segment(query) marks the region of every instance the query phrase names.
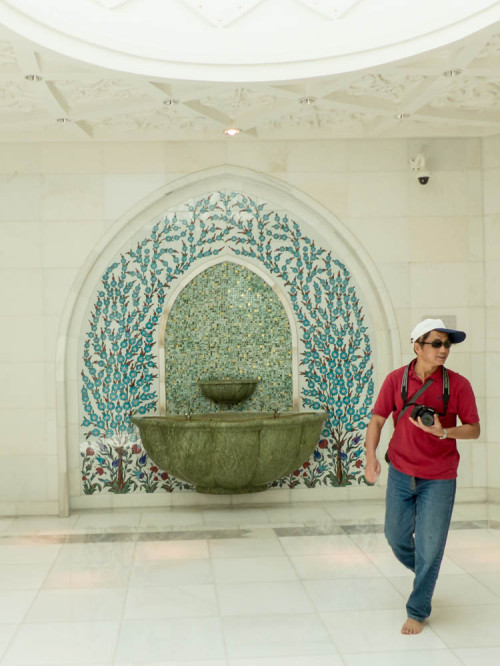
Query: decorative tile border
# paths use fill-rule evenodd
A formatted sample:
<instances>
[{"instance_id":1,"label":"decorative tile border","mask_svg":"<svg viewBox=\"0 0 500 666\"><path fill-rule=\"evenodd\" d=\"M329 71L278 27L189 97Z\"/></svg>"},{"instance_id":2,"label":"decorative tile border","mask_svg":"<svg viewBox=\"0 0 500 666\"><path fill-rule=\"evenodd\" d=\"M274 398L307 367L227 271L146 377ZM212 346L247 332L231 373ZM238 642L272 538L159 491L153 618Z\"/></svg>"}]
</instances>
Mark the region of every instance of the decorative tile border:
<instances>
[{"instance_id":1,"label":"decorative tile border","mask_svg":"<svg viewBox=\"0 0 500 666\"><path fill-rule=\"evenodd\" d=\"M275 483L276 487L344 486L362 482L363 453L362 433L366 426L374 392L369 331L356 289L346 266L328 250L302 232L299 224L283 213L242 193L217 191L185 206L183 211L169 212L164 219L152 225L114 260L104 272L89 309L89 323L83 338L81 380L81 446L82 493L89 494L106 492L119 493L189 490L189 486L156 467L148 458L130 422L130 415L158 412L158 389L158 326L169 291L174 283L194 266L222 254L255 262L279 284L291 304L300 335L300 393L303 409L324 409L330 412L321 439L310 461L290 476Z\"/></svg>"}]
</instances>

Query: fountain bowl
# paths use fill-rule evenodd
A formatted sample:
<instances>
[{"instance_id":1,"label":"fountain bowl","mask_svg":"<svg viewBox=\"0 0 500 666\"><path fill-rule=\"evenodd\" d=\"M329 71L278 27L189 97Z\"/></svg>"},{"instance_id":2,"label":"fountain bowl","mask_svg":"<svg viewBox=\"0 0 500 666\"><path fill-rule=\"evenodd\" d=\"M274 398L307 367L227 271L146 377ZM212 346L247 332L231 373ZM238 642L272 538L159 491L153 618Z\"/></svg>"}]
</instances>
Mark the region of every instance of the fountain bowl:
<instances>
[{"instance_id":1,"label":"fountain bowl","mask_svg":"<svg viewBox=\"0 0 500 666\"><path fill-rule=\"evenodd\" d=\"M286 412L278 414L270 412L230 412L217 413L132 417L132 422L138 427L143 445L150 458L167 473L194 485L197 492L215 494L240 494L266 490L269 483L284 477L301 467L312 454L320 438L322 427L328 415L326 411L308 412Z\"/></svg>"},{"instance_id":2,"label":"fountain bowl","mask_svg":"<svg viewBox=\"0 0 500 666\"><path fill-rule=\"evenodd\" d=\"M198 380L198 384L203 394L211 400L217 403L235 404L246 400L254 391L259 380L257 379L221 379L219 380Z\"/></svg>"}]
</instances>

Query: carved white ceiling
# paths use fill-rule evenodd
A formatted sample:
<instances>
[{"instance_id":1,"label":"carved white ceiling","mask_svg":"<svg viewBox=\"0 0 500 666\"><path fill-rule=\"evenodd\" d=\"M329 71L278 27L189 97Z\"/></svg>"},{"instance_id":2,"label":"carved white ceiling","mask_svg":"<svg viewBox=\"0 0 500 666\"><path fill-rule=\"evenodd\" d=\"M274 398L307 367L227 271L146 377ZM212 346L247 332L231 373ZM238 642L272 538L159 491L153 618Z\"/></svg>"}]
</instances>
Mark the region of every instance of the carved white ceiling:
<instances>
[{"instance_id":1,"label":"carved white ceiling","mask_svg":"<svg viewBox=\"0 0 500 666\"><path fill-rule=\"evenodd\" d=\"M0 141L104 141L211 140L240 141L260 139L301 140L307 139L448 136L484 136L500 133L500 24L493 24L453 43L407 58L367 68L322 76L286 80L229 82L186 80L128 73L101 67L57 53L0 25ZM113 11L130 6L138 0L88 0L97 6ZM335 3L293 0L311 10L326 11ZM349 16L359 5L354 1L335 4ZM222 134L226 127L238 127L242 133L235 139L229 139ZM241 1L242 10L257 11L259 2ZM176 0L186 6L195 16L195 2ZM444 76L453 69L462 71L457 76Z\"/></svg>"},{"instance_id":2,"label":"carved white ceiling","mask_svg":"<svg viewBox=\"0 0 500 666\"><path fill-rule=\"evenodd\" d=\"M494 0L108 0L0 0L0 23L31 41L78 60L110 69L153 77L198 81L243 82L291 80L345 73L407 58L455 42L500 20L500 1Z\"/></svg>"}]
</instances>

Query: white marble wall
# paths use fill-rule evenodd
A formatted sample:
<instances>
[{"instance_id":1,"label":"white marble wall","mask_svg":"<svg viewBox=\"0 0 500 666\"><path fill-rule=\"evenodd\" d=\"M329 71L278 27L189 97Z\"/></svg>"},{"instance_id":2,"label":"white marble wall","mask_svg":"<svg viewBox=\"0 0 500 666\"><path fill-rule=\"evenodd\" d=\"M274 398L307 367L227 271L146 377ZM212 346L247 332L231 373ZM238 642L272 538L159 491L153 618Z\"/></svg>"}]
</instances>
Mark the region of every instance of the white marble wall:
<instances>
[{"instance_id":1,"label":"white marble wall","mask_svg":"<svg viewBox=\"0 0 500 666\"><path fill-rule=\"evenodd\" d=\"M0 502L2 514L58 512L58 458L56 440L56 342L66 299L91 249L120 216L158 188L186 174L226 164L245 167L276 177L311 196L344 222L374 260L389 293L400 328L402 363L410 358L409 332L414 322L427 315L456 317L456 325L468 331L468 340L453 352L449 366L470 377L479 400L484 432L479 442L461 442L460 490L465 498L484 498L488 486L491 494L500 500L500 440L499 436L500 384L500 138L472 139L297 142L244 142L239 138L218 143L110 144L3 144L0 149L0 419ZM409 158L422 151L432 174L429 184L422 187L409 171Z\"/></svg>"},{"instance_id":2,"label":"white marble wall","mask_svg":"<svg viewBox=\"0 0 500 666\"><path fill-rule=\"evenodd\" d=\"M487 471L486 476L490 499L500 503L500 136L483 142L483 153L482 157L483 173L484 239L484 265L485 295L485 345L486 367L485 388L487 419L484 438L487 443Z\"/></svg>"}]
</instances>

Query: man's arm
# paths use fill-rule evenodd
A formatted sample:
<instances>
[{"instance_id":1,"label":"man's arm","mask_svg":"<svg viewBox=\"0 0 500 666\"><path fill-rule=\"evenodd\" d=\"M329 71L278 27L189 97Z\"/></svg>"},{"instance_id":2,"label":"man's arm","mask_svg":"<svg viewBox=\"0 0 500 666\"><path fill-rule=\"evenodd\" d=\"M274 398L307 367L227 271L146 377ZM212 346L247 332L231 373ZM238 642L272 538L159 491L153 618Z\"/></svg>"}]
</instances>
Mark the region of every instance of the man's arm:
<instances>
[{"instance_id":1,"label":"man's arm","mask_svg":"<svg viewBox=\"0 0 500 666\"><path fill-rule=\"evenodd\" d=\"M374 484L379 476L381 470L381 466L376 456L376 452L380 439L381 432L386 420L385 418L377 414L373 414L367 428L365 443L366 456L365 471L365 479L367 483Z\"/></svg>"}]
</instances>

